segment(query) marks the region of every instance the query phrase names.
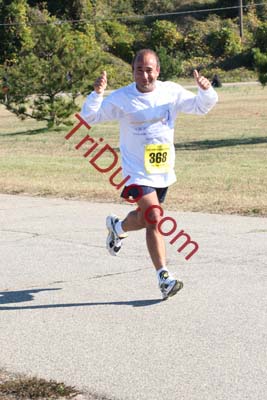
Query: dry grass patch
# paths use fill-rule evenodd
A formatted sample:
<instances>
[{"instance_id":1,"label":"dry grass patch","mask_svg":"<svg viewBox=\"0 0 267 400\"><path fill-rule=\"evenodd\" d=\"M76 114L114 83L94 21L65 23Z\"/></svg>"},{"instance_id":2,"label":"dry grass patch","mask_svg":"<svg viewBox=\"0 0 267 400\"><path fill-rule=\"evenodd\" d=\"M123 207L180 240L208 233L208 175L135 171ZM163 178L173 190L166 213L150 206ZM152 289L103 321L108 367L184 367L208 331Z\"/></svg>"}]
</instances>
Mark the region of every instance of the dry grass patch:
<instances>
[{"instance_id":1,"label":"dry grass patch","mask_svg":"<svg viewBox=\"0 0 267 400\"><path fill-rule=\"evenodd\" d=\"M177 118L175 134L177 183L169 190L166 206L174 210L228 213L237 213L245 215L267 215L267 91L256 85L245 86L224 87L218 90L219 103L206 117L182 115ZM106 123L95 126L89 131L83 128L76 132L68 142L64 138L69 129L47 131L43 124L30 120L22 122L0 107L0 193L24 193L32 195L53 196L103 201L121 201L117 190L109 184L108 179L111 173L101 174L82 155L86 149L75 150L75 145L88 133L95 139L104 138L104 142L118 150L118 123ZM109 159L105 158L104 163L108 164ZM100 144L96 151L101 148Z\"/></svg>"},{"instance_id":2,"label":"dry grass patch","mask_svg":"<svg viewBox=\"0 0 267 400\"><path fill-rule=\"evenodd\" d=\"M22 400L37 399L41 400L46 399L71 399L75 397L80 393L73 387L67 386L63 383L59 383L52 380L48 381L34 377L32 378L21 376L12 375L2 371L0 373L0 400L13 400L11 399Z\"/></svg>"}]
</instances>

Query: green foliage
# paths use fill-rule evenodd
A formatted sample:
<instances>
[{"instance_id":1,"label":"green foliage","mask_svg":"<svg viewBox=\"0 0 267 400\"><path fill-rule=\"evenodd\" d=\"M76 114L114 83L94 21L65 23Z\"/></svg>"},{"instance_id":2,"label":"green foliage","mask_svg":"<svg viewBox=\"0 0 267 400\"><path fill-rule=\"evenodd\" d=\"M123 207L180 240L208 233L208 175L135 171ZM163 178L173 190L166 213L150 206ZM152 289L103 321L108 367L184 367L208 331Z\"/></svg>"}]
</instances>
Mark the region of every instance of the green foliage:
<instances>
[{"instance_id":1,"label":"green foliage","mask_svg":"<svg viewBox=\"0 0 267 400\"><path fill-rule=\"evenodd\" d=\"M267 83L267 52L265 53L261 52L260 49L255 48L253 52L254 56L254 60L257 72L258 72L258 78L262 85L265 86Z\"/></svg>"},{"instance_id":2,"label":"green foliage","mask_svg":"<svg viewBox=\"0 0 267 400\"><path fill-rule=\"evenodd\" d=\"M112 16L117 17L123 15L128 15L133 13L132 4L132 0L91 0L91 2L93 6L93 14L96 19L101 19L106 17L110 18Z\"/></svg>"},{"instance_id":3,"label":"green foliage","mask_svg":"<svg viewBox=\"0 0 267 400\"><path fill-rule=\"evenodd\" d=\"M139 22L139 23L134 25L131 27L131 31L133 34L135 39L133 45L133 50L136 51L143 48L151 48L151 31L150 26L149 26L143 22Z\"/></svg>"},{"instance_id":4,"label":"green foliage","mask_svg":"<svg viewBox=\"0 0 267 400\"><path fill-rule=\"evenodd\" d=\"M256 8L257 12L257 15L261 21L266 21L267 23L267 4L263 4L261 1L261 5L260 3Z\"/></svg>"},{"instance_id":5,"label":"green foliage","mask_svg":"<svg viewBox=\"0 0 267 400\"><path fill-rule=\"evenodd\" d=\"M160 47L166 47L170 51L177 49L181 49L183 41L183 37L180 32L178 32L176 24L166 20L157 20L152 24L151 31L151 43L153 48Z\"/></svg>"},{"instance_id":6,"label":"green foliage","mask_svg":"<svg viewBox=\"0 0 267 400\"><path fill-rule=\"evenodd\" d=\"M206 55L207 53L207 46L205 42L203 32L202 32L198 29L193 27L192 30L187 33L184 38L183 44L183 48L187 58L196 57L201 57Z\"/></svg>"},{"instance_id":7,"label":"green foliage","mask_svg":"<svg viewBox=\"0 0 267 400\"><path fill-rule=\"evenodd\" d=\"M5 62L13 62L16 58L17 53L23 46L27 46L31 44L31 30L26 24L28 20L28 16L27 15L29 8L26 0L18 0L10 1L4 0L0 2L0 21L10 25L4 26L0 26L0 64L3 64Z\"/></svg>"},{"instance_id":8,"label":"green foliage","mask_svg":"<svg viewBox=\"0 0 267 400\"><path fill-rule=\"evenodd\" d=\"M242 48L240 37L230 25L225 22L220 29L216 30L210 32L206 38L210 53L215 57L226 56L232 56L241 52Z\"/></svg>"},{"instance_id":9,"label":"green foliage","mask_svg":"<svg viewBox=\"0 0 267 400\"><path fill-rule=\"evenodd\" d=\"M108 53L104 53L102 57L101 62L103 66L107 73L108 79L108 89L112 89L127 85L132 81L132 71L130 65L119 58L115 56Z\"/></svg>"},{"instance_id":10,"label":"green foliage","mask_svg":"<svg viewBox=\"0 0 267 400\"><path fill-rule=\"evenodd\" d=\"M257 28L261 23L261 22L257 15L256 11L256 7L252 7L250 8L249 8L247 13L244 17L243 20L245 31L247 31L253 33L254 33Z\"/></svg>"},{"instance_id":11,"label":"green foliage","mask_svg":"<svg viewBox=\"0 0 267 400\"><path fill-rule=\"evenodd\" d=\"M187 58L196 57L206 57L209 52L209 49L207 43L206 38L210 32L214 30L218 30L220 26L220 22L219 18L215 17L211 17L208 21L202 22L204 21L198 21L190 17L191 18L187 18L185 24L183 28L183 34L184 38L183 43L183 50Z\"/></svg>"},{"instance_id":12,"label":"green foliage","mask_svg":"<svg viewBox=\"0 0 267 400\"><path fill-rule=\"evenodd\" d=\"M267 22L260 24L257 28L255 32L254 38L255 42L255 47L259 48L261 52L267 52Z\"/></svg>"},{"instance_id":13,"label":"green foliage","mask_svg":"<svg viewBox=\"0 0 267 400\"><path fill-rule=\"evenodd\" d=\"M126 15L132 14L133 12L132 4L132 0L107 0L105 6L106 9L110 16L110 14L111 14L115 16ZM101 0L94 0L96 3L104 5L105 1Z\"/></svg>"},{"instance_id":14,"label":"green foliage","mask_svg":"<svg viewBox=\"0 0 267 400\"><path fill-rule=\"evenodd\" d=\"M105 21L102 25L104 31L102 31L102 37L105 41L108 47L113 54L120 57L124 60L130 62L133 56L132 48L134 40L134 34L130 33L126 25L120 23L116 21ZM105 32L106 33L105 37L103 34Z\"/></svg>"},{"instance_id":15,"label":"green foliage","mask_svg":"<svg viewBox=\"0 0 267 400\"><path fill-rule=\"evenodd\" d=\"M162 12L162 10L165 10L165 12L169 12L170 10L170 6L172 10L172 5L173 1L169 0L160 0L162 1L156 0L149 0L151 1L143 0L133 0L133 8L136 13L141 14L151 13L156 11L158 12Z\"/></svg>"},{"instance_id":16,"label":"green foliage","mask_svg":"<svg viewBox=\"0 0 267 400\"><path fill-rule=\"evenodd\" d=\"M175 56L170 55L167 50L166 47L157 47L156 50L160 60L160 67L161 65L160 74L160 78L163 80L168 80L174 78L176 78L180 76L182 72L182 59L180 54Z\"/></svg>"},{"instance_id":17,"label":"green foliage","mask_svg":"<svg viewBox=\"0 0 267 400\"><path fill-rule=\"evenodd\" d=\"M7 77L9 89L7 95L2 94L0 101L11 111L21 118L30 117L39 120L46 120L49 126L68 122L68 118L77 110L75 99L80 92L87 92L99 71L101 64L101 58L99 49L95 42L94 36L90 37L84 33L77 31L72 31L69 24L57 24L55 17L49 17L47 13L42 13L41 16L47 23L43 25L33 25L32 32L32 48L23 47L20 52L15 63L7 68L5 73Z\"/></svg>"},{"instance_id":18,"label":"green foliage","mask_svg":"<svg viewBox=\"0 0 267 400\"><path fill-rule=\"evenodd\" d=\"M2 64L2 77L8 78L8 84L3 80L1 99L11 110L21 117L29 116L40 119L46 119L49 124L64 122L75 109L75 99L78 93L87 93L92 87L93 81L102 68L108 71L110 89L129 83L132 79L130 63L136 50L149 47L159 52L161 63L161 79L172 79L181 75L190 76L194 67L207 72L218 69L227 71L227 77L232 75L229 71L233 70L233 76L237 77L237 71L241 71L243 67L252 68L253 59L258 60L259 56L253 56L252 47L258 47L264 55L267 50L267 22L261 22L267 19L267 6L257 6L244 9L244 37L241 44L238 29L237 9L214 13L195 13L190 16L165 16L164 19L150 16L153 14L233 5L227 0L153 0L149 2L141 0L72 0L44 1L32 0L0 0L0 22L13 23L7 27L0 26L0 69ZM126 19L122 17L135 14L151 14L147 18ZM59 21L85 19L87 21L65 24ZM244 5L251 4L256 0L243 0Z\"/></svg>"},{"instance_id":19,"label":"green foliage","mask_svg":"<svg viewBox=\"0 0 267 400\"><path fill-rule=\"evenodd\" d=\"M255 81L257 78L256 74L253 70L249 70L245 68L241 67L242 68L235 68L228 71L224 71L226 70L216 67L209 66L207 67L203 67L200 72L209 79L212 80L215 74L217 74L221 80L222 84L230 82L238 82Z\"/></svg>"},{"instance_id":20,"label":"green foliage","mask_svg":"<svg viewBox=\"0 0 267 400\"><path fill-rule=\"evenodd\" d=\"M202 72L203 70L210 69L212 64L212 57L207 55L208 56L202 57L191 57L182 61L182 70L183 76L192 78L193 74L193 70L196 69ZM207 75L203 73L205 76Z\"/></svg>"},{"instance_id":21,"label":"green foliage","mask_svg":"<svg viewBox=\"0 0 267 400\"><path fill-rule=\"evenodd\" d=\"M188 0L149 0L151 1L143 0L132 0L134 12L141 14L152 13L165 13L170 12L181 11L185 9L189 9L208 8L212 3L216 4L216 0L194 0L196 1Z\"/></svg>"},{"instance_id":22,"label":"green foliage","mask_svg":"<svg viewBox=\"0 0 267 400\"><path fill-rule=\"evenodd\" d=\"M38 6L41 10L46 8L50 14L55 16L61 19L72 19L76 20L85 18L89 20L92 15L93 11L93 6L91 0L56 0L58 1L50 0L46 0L46 2L42 2L37 0L28 0L29 5L32 7Z\"/></svg>"},{"instance_id":23,"label":"green foliage","mask_svg":"<svg viewBox=\"0 0 267 400\"><path fill-rule=\"evenodd\" d=\"M93 8L90 0L70 0L66 1L61 1L63 10L67 18L75 20L84 19L89 19L89 21L91 17L93 12ZM55 6L59 4L59 0L55 1L50 1L51 5ZM62 12L60 16L58 17L62 18Z\"/></svg>"}]
</instances>

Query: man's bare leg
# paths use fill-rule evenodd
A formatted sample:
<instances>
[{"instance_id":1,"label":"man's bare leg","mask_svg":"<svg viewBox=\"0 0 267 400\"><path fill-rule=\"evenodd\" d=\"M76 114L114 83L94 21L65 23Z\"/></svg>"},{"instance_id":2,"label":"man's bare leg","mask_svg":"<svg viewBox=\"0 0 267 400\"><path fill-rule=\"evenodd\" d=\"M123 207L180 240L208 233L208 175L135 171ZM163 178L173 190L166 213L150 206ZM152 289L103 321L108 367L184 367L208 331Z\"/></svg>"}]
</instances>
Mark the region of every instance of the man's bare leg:
<instances>
[{"instance_id":1,"label":"man's bare leg","mask_svg":"<svg viewBox=\"0 0 267 400\"><path fill-rule=\"evenodd\" d=\"M161 208L158 199L157 194L154 190L154 192L144 195L137 203L139 207L138 210L130 212L127 216L122 223L122 227L125 232L130 231L146 228L146 241L148 250L151 258L156 270L158 270L166 266L166 256L165 243L163 238L161 234L157 229L157 225L162 215Z\"/></svg>"},{"instance_id":2,"label":"man's bare leg","mask_svg":"<svg viewBox=\"0 0 267 400\"><path fill-rule=\"evenodd\" d=\"M130 231L134 231L138 230L143 229L145 228L145 224L143 220L142 222L140 211L138 208L137 210L131 211L122 222L122 227L125 232Z\"/></svg>"},{"instance_id":3,"label":"man's bare leg","mask_svg":"<svg viewBox=\"0 0 267 400\"><path fill-rule=\"evenodd\" d=\"M124 220L120 222L120 228L123 232L139 230L145 228L146 228L146 240L151 259L157 272L158 280L163 299L164 300L176 294L183 287L183 283L173 277L166 267L166 254L164 238L162 236L157 227L160 220L163 215L163 210L160 205L155 191L145 195L137 202L138 205L138 209L130 212Z\"/></svg>"}]
</instances>

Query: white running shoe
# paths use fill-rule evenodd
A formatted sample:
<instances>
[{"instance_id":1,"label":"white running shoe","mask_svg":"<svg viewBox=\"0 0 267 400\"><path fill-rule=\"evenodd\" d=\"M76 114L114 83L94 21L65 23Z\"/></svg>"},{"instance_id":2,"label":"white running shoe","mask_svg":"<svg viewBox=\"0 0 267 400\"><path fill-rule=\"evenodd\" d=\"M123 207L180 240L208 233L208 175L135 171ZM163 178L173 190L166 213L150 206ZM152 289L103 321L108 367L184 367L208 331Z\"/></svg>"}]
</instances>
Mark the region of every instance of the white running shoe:
<instances>
[{"instance_id":1,"label":"white running shoe","mask_svg":"<svg viewBox=\"0 0 267 400\"><path fill-rule=\"evenodd\" d=\"M106 226L108 230L108 235L106 241L106 247L111 255L116 256L117 256L121 249L122 245L122 239L126 238L128 236L126 233L122 235L118 235L115 228L115 224L119 221L119 218L115 215L111 214L113 215L109 215L106 219Z\"/></svg>"},{"instance_id":2,"label":"white running shoe","mask_svg":"<svg viewBox=\"0 0 267 400\"><path fill-rule=\"evenodd\" d=\"M169 297L174 296L177 292L183 288L183 282L179 281L178 280L171 277L169 275L168 271L162 271L160 274L159 287L162 293L163 300L165 300Z\"/></svg>"}]
</instances>

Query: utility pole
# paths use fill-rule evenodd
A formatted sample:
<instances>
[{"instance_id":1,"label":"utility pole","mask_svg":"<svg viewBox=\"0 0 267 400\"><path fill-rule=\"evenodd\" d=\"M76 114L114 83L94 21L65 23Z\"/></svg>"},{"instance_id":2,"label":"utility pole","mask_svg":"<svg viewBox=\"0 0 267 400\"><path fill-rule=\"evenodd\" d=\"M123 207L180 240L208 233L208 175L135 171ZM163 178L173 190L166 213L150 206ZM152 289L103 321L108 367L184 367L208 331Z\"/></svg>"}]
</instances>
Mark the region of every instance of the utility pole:
<instances>
[{"instance_id":1,"label":"utility pole","mask_svg":"<svg viewBox=\"0 0 267 400\"><path fill-rule=\"evenodd\" d=\"M239 23L240 37L242 41L243 38L243 0L239 0Z\"/></svg>"}]
</instances>

